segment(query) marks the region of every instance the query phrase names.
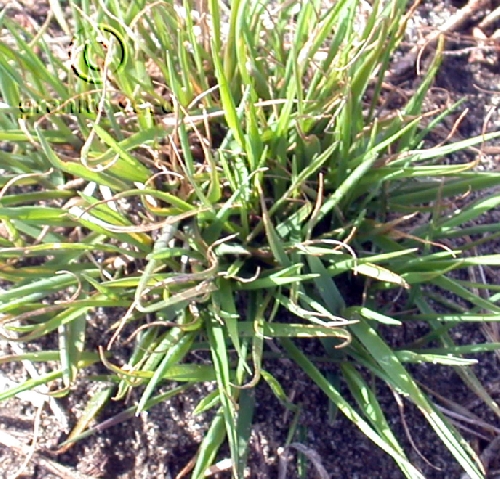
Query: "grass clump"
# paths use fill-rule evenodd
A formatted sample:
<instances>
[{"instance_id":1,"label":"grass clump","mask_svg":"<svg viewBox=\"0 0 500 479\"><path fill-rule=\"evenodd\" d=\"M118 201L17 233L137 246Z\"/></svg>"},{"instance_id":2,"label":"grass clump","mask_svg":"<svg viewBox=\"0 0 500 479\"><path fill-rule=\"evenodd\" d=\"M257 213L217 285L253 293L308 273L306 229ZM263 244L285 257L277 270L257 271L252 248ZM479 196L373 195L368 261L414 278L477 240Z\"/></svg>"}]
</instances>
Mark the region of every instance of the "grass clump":
<instances>
[{"instance_id":1,"label":"grass clump","mask_svg":"<svg viewBox=\"0 0 500 479\"><path fill-rule=\"evenodd\" d=\"M60 349L12 355L0 361L57 362L59 366L46 375L0 394L2 401L42 383L56 382L59 394L68 394L80 378L104 383L104 390L93 398L63 449L92 432L87 426L110 397L124 398L131 388L143 387L141 399L128 413L141 412L199 382L214 381L218 388L197 408L218 410L199 452L192 478L201 478L227 439L235 477L243 477L254 406L250 391L264 379L283 400L283 387L262 367L269 338L322 389L334 405L394 460L408 478L421 478L392 433L370 382L359 372L358 365L417 406L471 479L485 477L479 459L413 379L404 364L430 362L451 365L498 414L497 407L476 379L464 354L495 349L497 345L456 346L449 330L466 321L486 322L498 319L498 288L455 279L449 272L498 264L500 256L472 256L477 241L454 247L456 237L498 232L498 225L461 227L499 204L496 196L486 196L459 209L453 203L458 194L483 191L500 183L500 174L474 171L475 164L445 164L443 156L491 139L493 134L428 148L423 144L428 134L456 105L424 118L424 100L439 66L442 42L415 94L398 109L388 109L386 77L405 28L406 0L376 1L362 13L359 0L342 0L325 10L318 0L301 4L234 1L227 13L216 0L209 0L196 15L181 15L194 7L186 0L181 8L170 2L70 2L71 21L53 6L53 23L46 22L38 34L30 34L3 14L0 21L8 36L0 44L1 141L11 149L1 151L0 242L0 278L9 286L0 292L0 309L4 337L27 344L57 334ZM121 307L124 315L111 327L109 347L95 350L88 346L91 313ZM393 329L415 321L427 323L430 333L403 349L393 350L381 333L381 324ZM334 364L335 381L324 376L293 339L320 338L325 358ZM55 21L62 31L75 32L70 66L46 38ZM129 363L119 366L113 362L113 349L124 343L123 328L135 330ZM196 349L210 350L211 365L195 364L185 359ZM109 374L86 379L85 368L101 361ZM382 293L401 300L400 313L380 301ZM159 395L158 388L174 381L184 384ZM336 380L344 381L353 400L342 394ZM438 293L451 290L456 301ZM478 293L478 289L492 291L491 298Z\"/></svg>"}]
</instances>

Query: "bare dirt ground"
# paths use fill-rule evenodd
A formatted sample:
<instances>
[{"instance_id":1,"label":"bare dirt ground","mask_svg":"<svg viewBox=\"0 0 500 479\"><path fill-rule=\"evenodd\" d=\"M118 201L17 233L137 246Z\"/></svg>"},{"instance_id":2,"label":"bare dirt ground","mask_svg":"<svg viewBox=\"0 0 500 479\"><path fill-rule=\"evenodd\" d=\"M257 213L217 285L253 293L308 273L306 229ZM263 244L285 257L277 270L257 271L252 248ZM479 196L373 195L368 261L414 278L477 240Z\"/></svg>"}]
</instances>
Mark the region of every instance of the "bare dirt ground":
<instances>
[{"instance_id":1,"label":"bare dirt ground","mask_svg":"<svg viewBox=\"0 0 500 479\"><path fill-rule=\"evenodd\" d=\"M211 416L192 417L192 411L206 391L199 390L158 405L148 413L109 428L80 442L62 455L52 457L48 452L66 438L70 427L74 426L86 401L96 392L82 385L72 395L38 406L37 397L33 394L0 404L0 478L8 478L20 468L29 453L32 439L36 434L39 454L32 457L19 479L106 478L112 479L175 478L193 457ZM458 26L447 33L446 55L428 102L441 104L445 95L455 101L465 96L466 102L457 114L468 108L468 112L455 134L463 138L498 129L500 118L498 107L500 99L500 45L487 40L500 25L498 18L482 30L485 36L483 48L478 49L478 40L473 38L473 31L498 4L487 2ZM353 479L402 479L403 475L389 457L370 442L341 414L328 424L328 404L324 395L297 369L284 362L275 362L267 365L296 403L304 406L299 421L305 432L303 444L315 450L332 478ZM461 471L417 410L407 403L403 410L385 385L377 384L379 396L392 426L410 458L428 479L461 479ZM258 406L251 445L249 478L277 478L278 450L285 442L292 418L264 384L256 392ZM453 369L430 365L413 370L416 378L436 393L436 403L446 406L445 398L468 409L485 422L483 426L468 426L475 431L464 434L480 454L496 438L500 429L500 421L463 384ZM468 2L448 0L428 0L421 3L410 26L407 49L416 41L433 33ZM475 371L495 400L500 399L500 369L494 353L480 356ZM6 364L0 367L0 391L25 378L27 374L23 367ZM43 21L49 8L47 1L31 2L22 2L18 11L19 22L31 15ZM465 344L485 342L484 334L472 324L454 332L456 340ZM136 402L137 396L124 401L114 401L99 415L102 422ZM480 168L498 169L499 146L485 151ZM422 332L408 328L390 338L396 344L403 344ZM396 86L410 92L418 80L413 69ZM481 219L486 223L497 223L500 219L500 211L495 211ZM500 460L490 463L490 478L499 477ZM484 245L484 252L496 253L500 244L492 241ZM102 343L106 329L94 330L96 345ZM296 463L292 459L287 478L296 478ZM225 479L231 476L226 472L214 473L212 477ZM11 346L2 345L5 355ZM311 470L308 477L315 477Z\"/></svg>"}]
</instances>

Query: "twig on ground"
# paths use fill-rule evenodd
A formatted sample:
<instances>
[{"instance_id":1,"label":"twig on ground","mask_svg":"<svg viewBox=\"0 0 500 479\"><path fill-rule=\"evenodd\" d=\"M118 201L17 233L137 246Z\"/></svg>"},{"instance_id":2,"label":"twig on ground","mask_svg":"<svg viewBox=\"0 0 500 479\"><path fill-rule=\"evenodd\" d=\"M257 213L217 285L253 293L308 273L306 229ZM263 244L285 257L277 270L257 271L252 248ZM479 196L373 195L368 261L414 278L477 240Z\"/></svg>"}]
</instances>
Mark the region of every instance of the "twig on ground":
<instances>
[{"instance_id":1,"label":"twig on ground","mask_svg":"<svg viewBox=\"0 0 500 479\"><path fill-rule=\"evenodd\" d=\"M300 443L292 443L286 447L278 449L279 461L279 479L286 479L287 473L287 468L289 460L287 454L289 449L295 449L307 457L313 465L317 473L318 479L329 479L329 475L322 463L321 458L315 450Z\"/></svg>"},{"instance_id":2,"label":"twig on ground","mask_svg":"<svg viewBox=\"0 0 500 479\"><path fill-rule=\"evenodd\" d=\"M425 38L417 43L394 67L389 73L388 77L392 78L400 76L409 68L413 67L417 61L423 54L427 47L434 47L440 35L449 34L457 29L469 18L482 7L486 5L489 0L470 0L467 4L450 17L447 21L436 30L431 33Z\"/></svg>"},{"instance_id":3,"label":"twig on ground","mask_svg":"<svg viewBox=\"0 0 500 479\"><path fill-rule=\"evenodd\" d=\"M28 452L22 464L16 473L9 477L9 479L18 479L25 471L29 464L33 458L36 451L40 429L40 425L41 415L43 408L43 404L38 407L35 418L34 422L33 439Z\"/></svg>"},{"instance_id":4,"label":"twig on ground","mask_svg":"<svg viewBox=\"0 0 500 479\"><path fill-rule=\"evenodd\" d=\"M481 460L483 464L485 470L488 471L491 461L497 456L500 451L500 436L497 436L488 446L481 455ZM465 472L459 479L470 479L470 476Z\"/></svg>"},{"instance_id":5,"label":"twig on ground","mask_svg":"<svg viewBox=\"0 0 500 479\"><path fill-rule=\"evenodd\" d=\"M39 452L33 452L33 461L39 465L62 479L96 479L92 477L78 472L68 467L62 465L48 458ZM25 445L6 431L0 430L0 444L14 451L19 454L29 455L32 451L30 446Z\"/></svg>"}]
</instances>

